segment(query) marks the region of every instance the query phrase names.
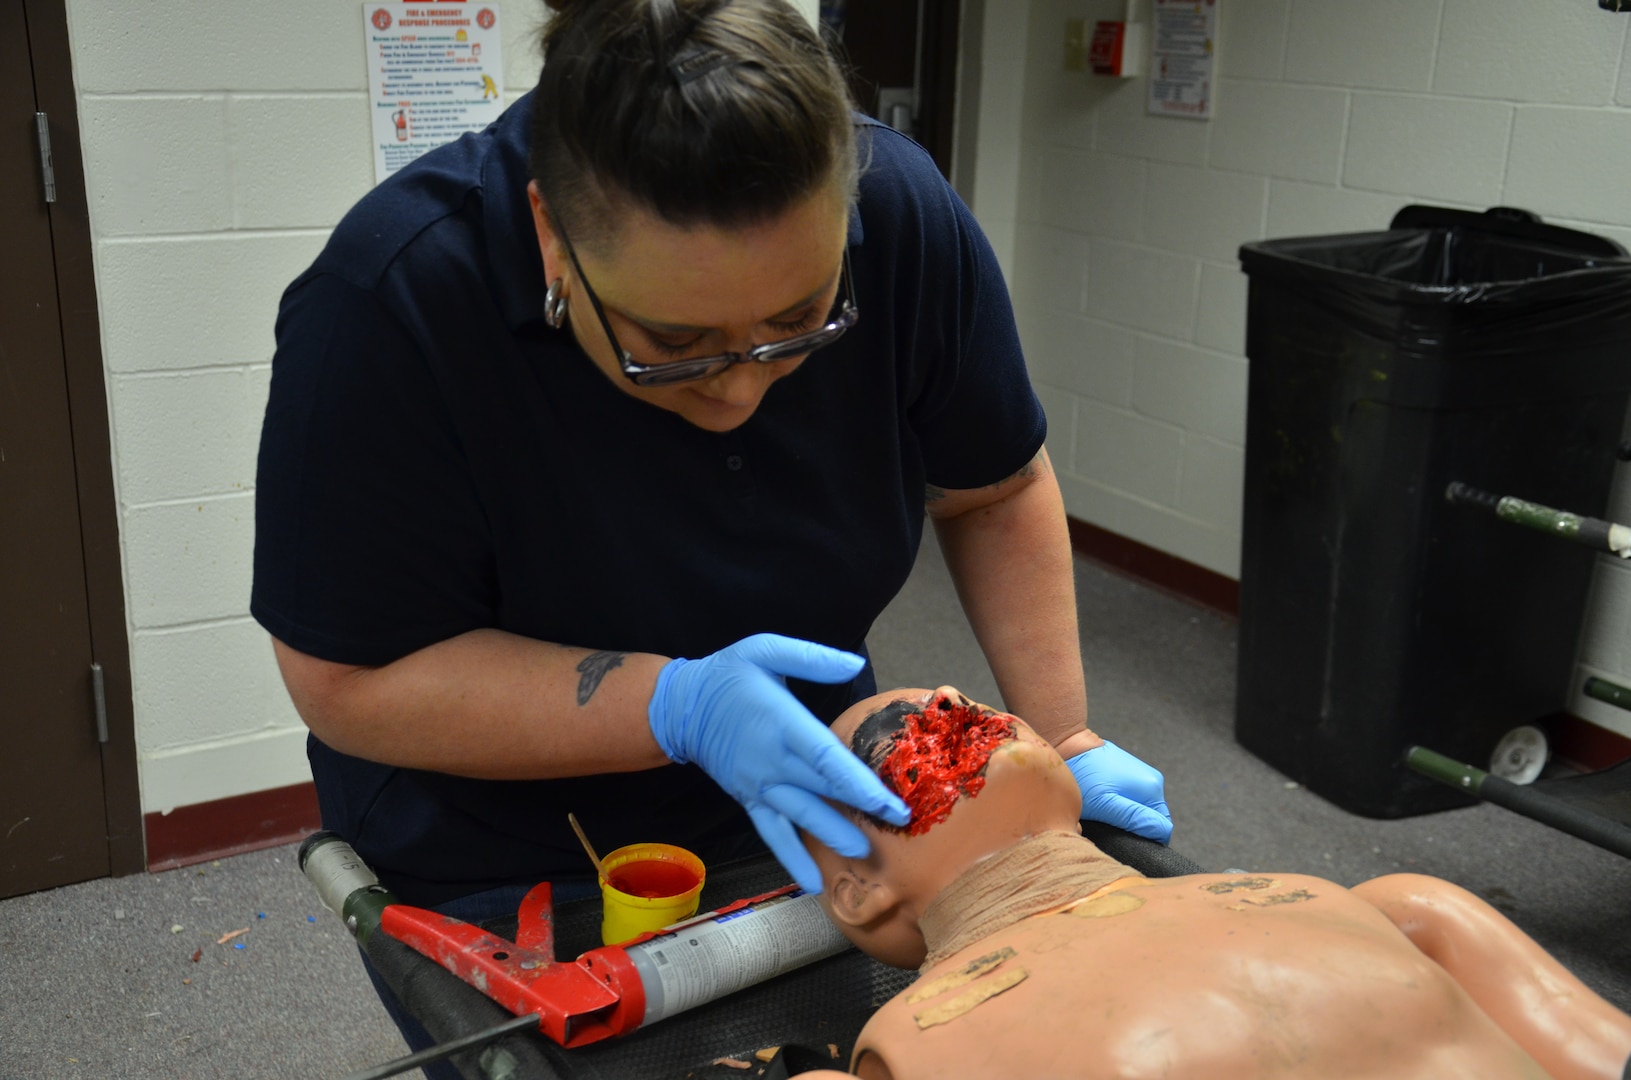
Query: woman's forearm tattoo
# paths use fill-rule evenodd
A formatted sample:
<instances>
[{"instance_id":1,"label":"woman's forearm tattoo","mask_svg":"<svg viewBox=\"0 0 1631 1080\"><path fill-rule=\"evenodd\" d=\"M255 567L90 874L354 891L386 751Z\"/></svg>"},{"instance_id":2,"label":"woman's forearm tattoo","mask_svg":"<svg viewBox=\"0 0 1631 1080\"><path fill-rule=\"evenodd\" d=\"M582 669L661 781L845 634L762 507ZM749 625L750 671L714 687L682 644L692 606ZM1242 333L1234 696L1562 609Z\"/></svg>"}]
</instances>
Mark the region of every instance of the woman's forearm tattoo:
<instances>
[{"instance_id":1,"label":"woman's forearm tattoo","mask_svg":"<svg viewBox=\"0 0 1631 1080\"><path fill-rule=\"evenodd\" d=\"M586 705L595 693L606 674L623 663L626 653L614 651L600 651L585 657L575 668L581 675L577 693L577 703L580 707Z\"/></svg>"}]
</instances>

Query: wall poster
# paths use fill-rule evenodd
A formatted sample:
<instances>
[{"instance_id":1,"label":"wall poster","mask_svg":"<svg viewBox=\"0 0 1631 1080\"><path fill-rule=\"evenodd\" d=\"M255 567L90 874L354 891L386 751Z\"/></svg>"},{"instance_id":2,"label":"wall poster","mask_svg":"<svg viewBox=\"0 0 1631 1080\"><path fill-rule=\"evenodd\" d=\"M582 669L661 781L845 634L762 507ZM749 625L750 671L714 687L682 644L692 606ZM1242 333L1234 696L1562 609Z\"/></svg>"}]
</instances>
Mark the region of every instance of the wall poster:
<instances>
[{"instance_id":1,"label":"wall poster","mask_svg":"<svg viewBox=\"0 0 1631 1080\"><path fill-rule=\"evenodd\" d=\"M1153 0L1153 32L1148 109L1149 114L1206 120L1212 117L1214 108L1216 47L1218 36L1218 0Z\"/></svg>"},{"instance_id":2,"label":"wall poster","mask_svg":"<svg viewBox=\"0 0 1631 1080\"><path fill-rule=\"evenodd\" d=\"M504 109L499 4L482 0L420 3L371 0L362 4L374 142L375 183L380 182L424 152L492 123Z\"/></svg>"}]
</instances>

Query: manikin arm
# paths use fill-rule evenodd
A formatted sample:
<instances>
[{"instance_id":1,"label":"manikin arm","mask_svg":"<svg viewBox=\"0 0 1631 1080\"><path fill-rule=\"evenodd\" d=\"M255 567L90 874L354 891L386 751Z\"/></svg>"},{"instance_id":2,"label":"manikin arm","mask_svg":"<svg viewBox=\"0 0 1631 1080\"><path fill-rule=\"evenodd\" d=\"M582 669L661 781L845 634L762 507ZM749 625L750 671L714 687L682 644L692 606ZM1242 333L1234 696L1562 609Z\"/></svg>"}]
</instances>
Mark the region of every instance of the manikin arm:
<instances>
[{"instance_id":1,"label":"manikin arm","mask_svg":"<svg viewBox=\"0 0 1631 1080\"><path fill-rule=\"evenodd\" d=\"M1421 951L1445 969L1492 1019L1557 1080L1622 1080L1631 1050L1631 1018L1594 993L1516 926L1486 902L1459 886L1423 875L1394 874L1363 882L1351 891L1380 909Z\"/></svg>"}]
</instances>

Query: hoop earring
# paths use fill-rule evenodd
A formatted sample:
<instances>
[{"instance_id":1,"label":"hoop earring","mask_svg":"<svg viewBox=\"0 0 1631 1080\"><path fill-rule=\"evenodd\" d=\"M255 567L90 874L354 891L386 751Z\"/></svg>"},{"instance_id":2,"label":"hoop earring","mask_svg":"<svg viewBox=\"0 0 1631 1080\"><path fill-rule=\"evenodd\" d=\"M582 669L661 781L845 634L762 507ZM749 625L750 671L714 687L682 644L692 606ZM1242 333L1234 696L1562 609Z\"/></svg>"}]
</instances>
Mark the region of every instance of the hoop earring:
<instances>
[{"instance_id":1,"label":"hoop earring","mask_svg":"<svg viewBox=\"0 0 1631 1080\"><path fill-rule=\"evenodd\" d=\"M553 329L559 329L564 325L568 306L567 299L563 294L563 279L558 277L549 284L544 301L544 320Z\"/></svg>"}]
</instances>

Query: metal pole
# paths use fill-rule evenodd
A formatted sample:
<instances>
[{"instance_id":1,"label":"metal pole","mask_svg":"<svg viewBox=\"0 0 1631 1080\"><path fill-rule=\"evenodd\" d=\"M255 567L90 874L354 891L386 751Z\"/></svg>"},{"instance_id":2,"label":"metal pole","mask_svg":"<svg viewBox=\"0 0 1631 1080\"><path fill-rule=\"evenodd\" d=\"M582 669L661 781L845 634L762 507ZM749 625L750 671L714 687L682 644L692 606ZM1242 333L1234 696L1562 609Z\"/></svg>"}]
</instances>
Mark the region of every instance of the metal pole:
<instances>
[{"instance_id":1,"label":"metal pole","mask_svg":"<svg viewBox=\"0 0 1631 1080\"><path fill-rule=\"evenodd\" d=\"M1631 829L1610 820L1582 810L1564 801L1527 786L1520 786L1420 746L1413 746L1406 753L1406 764L1413 771L1503 807L1625 857L1631 858Z\"/></svg>"}]
</instances>

